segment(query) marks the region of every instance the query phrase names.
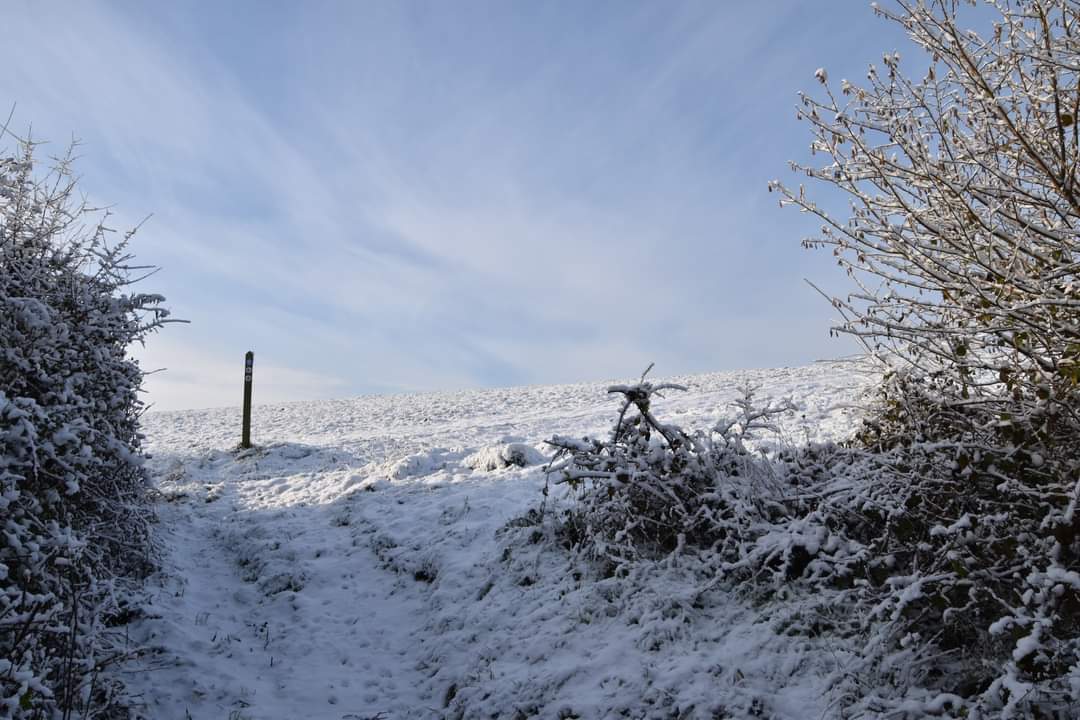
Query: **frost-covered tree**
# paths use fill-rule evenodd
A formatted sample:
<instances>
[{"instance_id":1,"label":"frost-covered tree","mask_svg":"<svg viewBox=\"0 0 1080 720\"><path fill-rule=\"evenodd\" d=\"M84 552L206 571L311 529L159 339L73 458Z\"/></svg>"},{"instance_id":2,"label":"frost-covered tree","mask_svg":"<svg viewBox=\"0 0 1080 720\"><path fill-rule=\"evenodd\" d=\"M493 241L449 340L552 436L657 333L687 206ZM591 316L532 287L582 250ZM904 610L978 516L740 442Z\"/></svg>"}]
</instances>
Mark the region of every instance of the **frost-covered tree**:
<instances>
[{"instance_id":1,"label":"frost-covered tree","mask_svg":"<svg viewBox=\"0 0 1080 720\"><path fill-rule=\"evenodd\" d=\"M115 657L108 630L124 620L131 584L150 563L149 506L139 450L141 368L127 356L127 348L166 322L160 296L132 293L129 288L140 270L132 266L127 248L131 233L115 237L106 225L108 213L94 210L77 194L70 153L43 173L35 163L35 144L21 141L15 152L0 155L0 717L91 717L91 708L109 693L98 672Z\"/></svg>"},{"instance_id":2,"label":"frost-covered tree","mask_svg":"<svg viewBox=\"0 0 1080 720\"><path fill-rule=\"evenodd\" d=\"M903 75L898 53L885 54L882 68L871 67L864 84L840 80L837 90L819 69L825 97L802 96L801 115L813 128L813 150L827 157L820 165L793 165L794 169L842 190L852 201L848 218L834 217L798 188L772 183L784 199L822 218L821 236L804 241L809 246L829 246L857 284L856 293L832 300L846 320L841 329L862 339L873 353L899 358L928 376L943 371L964 402L963 416L1008 425L1019 441L1035 434L1052 443L1063 415L1072 419L1080 374L1080 292L1076 272L1080 256L1080 122L1080 36L1080 5L1074 2L1031 1L990 3L1000 14L987 34L960 29L956 0L899 4L900 11L877 10L902 25L927 54L928 69L920 79Z\"/></svg>"},{"instance_id":3,"label":"frost-covered tree","mask_svg":"<svg viewBox=\"0 0 1080 720\"><path fill-rule=\"evenodd\" d=\"M884 635L881 667L904 668L903 683L943 690L937 711L965 706L965 712L1037 717L1075 716L1080 688L1080 281L1080 5L1072 0L991 0L983 5L993 17L972 11L971 20L986 27L967 30L966 4L955 0L899 1L875 11L903 27L922 52L908 65L891 52L861 80L831 82L823 68L816 72L822 93L802 96L800 114L813 131L812 151L825 160L792 168L839 191L851 202L848 212L835 216L799 187L773 182L769 188L822 221L821 233L804 244L830 248L855 283L852 294L831 299L844 318L839 330L857 337L893 370L861 440L880 455L882 471L834 517L863 518L859 534L883 562L866 564L866 586L882 601L873 611L895 631Z\"/></svg>"}]
</instances>

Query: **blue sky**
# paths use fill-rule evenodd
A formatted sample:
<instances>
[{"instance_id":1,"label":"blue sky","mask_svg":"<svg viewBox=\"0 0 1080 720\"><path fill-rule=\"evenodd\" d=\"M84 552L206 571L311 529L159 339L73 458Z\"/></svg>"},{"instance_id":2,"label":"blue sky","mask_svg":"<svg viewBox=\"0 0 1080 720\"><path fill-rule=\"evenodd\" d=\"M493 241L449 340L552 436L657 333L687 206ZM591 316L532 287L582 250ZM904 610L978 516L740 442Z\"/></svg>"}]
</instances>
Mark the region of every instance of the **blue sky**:
<instances>
[{"instance_id":1,"label":"blue sky","mask_svg":"<svg viewBox=\"0 0 1080 720\"><path fill-rule=\"evenodd\" d=\"M78 136L84 192L114 206L120 228L153 214L133 245L140 260L163 267L142 290L165 293L175 314L192 324L170 326L138 354L145 368L169 368L149 378L149 397L158 409L238 404L243 351L255 349L257 403L387 392L592 380L633 375L655 360L659 374L800 364L853 352L853 344L828 337L834 311L802 281L844 288L829 255L801 250L798 241L816 227L805 215L778 206L765 187L773 177L793 181L785 162L805 156L809 135L795 119L796 91L815 89L814 69L857 80L884 50L909 50L903 37L860 0L745 2L37 2L9 0L4 7L0 106L16 105L14 129L51 140L54 153Z\"/></svg>"}]
</instances>

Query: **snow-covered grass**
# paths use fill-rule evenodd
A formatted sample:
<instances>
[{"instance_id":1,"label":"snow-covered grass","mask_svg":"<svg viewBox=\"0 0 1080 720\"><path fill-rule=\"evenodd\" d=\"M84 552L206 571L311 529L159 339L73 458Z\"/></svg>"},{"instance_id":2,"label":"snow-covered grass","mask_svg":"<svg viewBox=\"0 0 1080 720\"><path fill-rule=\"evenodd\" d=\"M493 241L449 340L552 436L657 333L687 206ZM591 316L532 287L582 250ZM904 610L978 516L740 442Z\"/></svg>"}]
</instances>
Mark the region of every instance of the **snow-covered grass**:
<instances>
[{"instance_id":1,"label":"snow-covered grass","mask_svg":"<svg viewBox=\"0 0 1080 720\"><path fill-rule=\"evenodd\" d=\"M152 579L148 615L131 626L131 644L146 648L124 670L124 678L148 718L226 718L735 717L807 718L829 716L827 687L843 670L846 648L822 633L813 638L784 632L790 618L719 587L708 590L675 560L643 565L628 577L600 579L582 571L574 557L543 538L543 530L521 520L541 502L551 436L609 433L618 405L600 383L354 399L257 407L253 416L257 449L236 452L239 412L229 409L148 414L143 425L157 488L164 569ZM784 432L793 444L844 438L854 425L861 391L872 378L855 362L834 362L805 367L666 378L690 387L654 403L655 414L689 428L706 426L723 417L747 380L765 396L792 396L802 408L785 422Z\"/></svg>"}]
</instances>

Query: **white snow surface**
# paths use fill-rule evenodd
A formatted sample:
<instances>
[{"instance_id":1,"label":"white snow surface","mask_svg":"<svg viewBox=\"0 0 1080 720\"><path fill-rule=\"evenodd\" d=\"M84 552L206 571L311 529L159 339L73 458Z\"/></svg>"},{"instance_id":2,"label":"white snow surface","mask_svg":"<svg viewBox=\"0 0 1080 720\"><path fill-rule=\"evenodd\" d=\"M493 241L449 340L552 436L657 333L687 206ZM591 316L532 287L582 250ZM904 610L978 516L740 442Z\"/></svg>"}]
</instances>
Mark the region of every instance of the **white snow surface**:
<instances>
[{"instance_id":1,"label":"white snow surface","mask_svg":"<svg viewBox=\"0 0 1080 720\"><path fill-rule=\"evenodd\" d=\"M235 409L148 413L143 422L150 465L158 489L162 570L151 579L147 615L131 627L131 642L146 648L121 671L146 717L164 720L333 718L728 717L814 718L831 716L826 690L845 654L826 638L787 637L763 610L718 592L691 609L677 562L655 565L626 580L582 576L568 552L543 544L509 545L502 528L541 502L547 437L609 433L619 405L602 383L394 396L256 406L253 420L254 450L236 451L241 414ZM704 427L727 415L740 385L748 381L773 398L791 396L803 408L784 425L790 443L844 438L855 424L861 391L872 377L861 365L846 360L803 367L665 378L689 387L654 403L655 414L688 429Z\"/></svg>"}]
</instances>

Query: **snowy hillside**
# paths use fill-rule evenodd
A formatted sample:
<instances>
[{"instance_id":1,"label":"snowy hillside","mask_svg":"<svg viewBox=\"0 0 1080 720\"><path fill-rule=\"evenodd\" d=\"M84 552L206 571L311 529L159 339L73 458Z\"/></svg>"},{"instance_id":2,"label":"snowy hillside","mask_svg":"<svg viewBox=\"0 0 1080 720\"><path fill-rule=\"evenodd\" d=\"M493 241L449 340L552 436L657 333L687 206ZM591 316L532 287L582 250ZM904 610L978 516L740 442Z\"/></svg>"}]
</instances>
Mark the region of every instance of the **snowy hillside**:
<instances>
[{"instance_id":1,"label":"snowy hillside","mask_svg":"<svg viewBox=\"0 0 1080 720\"><path fill-rule=\"evenodd\" d=\"M504 527L540 504L548 437L609 432L618 406L601 383L341 400L256 407L253 424L257 449L238 454L239 412L229 409L147 414L143 428L160 497L158 532L166 563L152 581L149 614L133 626L132 642L150 648L123 671L147 718L293 719L298 718L740 717L813 718L829 715L825 688L844 663L844 650L824 636L791 638L764 612L727 593L689 597L677 561L655 566L637 578L583 579L568 553L506 543ZM785 423L790 442L843 438L853 426L860 391L870 379L857 363L836 362L791 369L708 374L674 379L690 387L655 404L656 415L690 428L717 421L746 380L764 395L793 397L802 408Z\"/></svg>"}]
</instances>

